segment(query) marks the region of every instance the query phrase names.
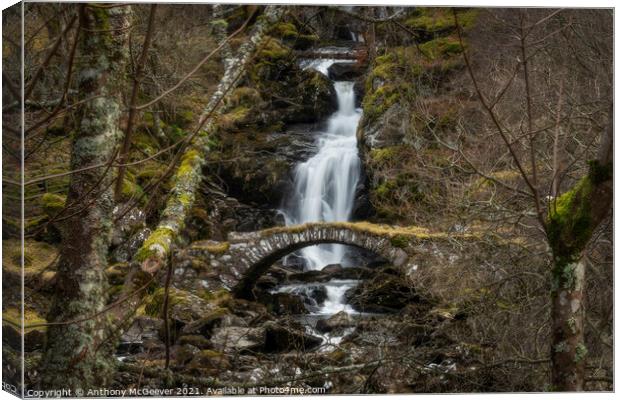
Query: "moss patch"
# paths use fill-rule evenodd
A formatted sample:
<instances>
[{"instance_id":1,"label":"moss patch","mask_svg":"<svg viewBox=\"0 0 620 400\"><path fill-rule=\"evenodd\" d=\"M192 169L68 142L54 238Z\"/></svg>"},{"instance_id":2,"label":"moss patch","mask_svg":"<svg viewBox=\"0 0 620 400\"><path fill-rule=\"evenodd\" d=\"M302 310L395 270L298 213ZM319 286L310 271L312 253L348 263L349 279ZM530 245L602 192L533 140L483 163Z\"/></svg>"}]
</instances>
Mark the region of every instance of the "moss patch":
<instances>
[{"instance_id":1,"label":"moss patch","mask_svg":"<svg viewBox=\"0 0 620 400\"><path fill-rule=\"evenodd\" d=\"M57 249L46 243L27 239L24 243L24 277L28 279L42 272L56 260L58 253ZM19 277L22 273L21 264L21 244L20 240L10 239L2 242L3 249L2 254L3 273Z\"/></svg>"},{"instance_id":2,"label":"moss patch","mask_svg":"<svg viewBox=\"0 0 620 400\"><path fill-rule=\"evenodd\" d=\"M24 324L25 332L27 333L35 329L40 330L46 330L46 326L40 327L28 328L31 326L42 324L48 322L33 309L29 308L24 308ZM21 320L21 310L16 307L10 307L2 310L2 317L3 323L7 323L14 327L19 329L22 323Z\"/></svg>"},{"instance_id":3,"label":"moss patch","mask_svg":"<svg viewBox=\"0 0 620 400\"><path fill-rule=\"evenodd\" d=\"M46 193L41 197L40 202L41 206L46 214L51 217L57 214L65 207L66 201L66 196L52 193Z\"/></svg>"}]
</instances>

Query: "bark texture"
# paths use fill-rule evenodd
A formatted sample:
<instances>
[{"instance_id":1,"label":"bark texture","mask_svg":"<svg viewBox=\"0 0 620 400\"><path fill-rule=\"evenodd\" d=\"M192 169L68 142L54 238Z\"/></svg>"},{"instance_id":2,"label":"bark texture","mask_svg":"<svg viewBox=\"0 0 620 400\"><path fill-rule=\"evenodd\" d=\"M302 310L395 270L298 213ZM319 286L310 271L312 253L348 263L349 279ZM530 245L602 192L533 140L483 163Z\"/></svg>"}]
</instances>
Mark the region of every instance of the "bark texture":
<instances>
[{"instance_id":1,"label":"bark texture","mask_svg":"<svg viewBox=\"0 0 620 400\"><path fill-rule=\"evenodd\" d=\"M108 384L113 368L112 351L106 351L107 325L104 318L88 318L105 308L107 283L104 275L111 232L113 201L111 168L96 168L72 175L66 204L76 203L69 212L72 216L66 220L61 228L63 238L54 297L48 319L53 325L49 327L44 363L43 387L48 388L86 388ZM77 169L109 161L114 156L120 137L118 123L121 112L118 82L122 82L127 58L127 41L131 7L94 8L83 4L80 8L81 32L79 42L80 63L77 70L80 100L86 101L78 111L78 128L72 144L71 169Z\"/></svg>"},{"instance_id":2,"label":"bark texture","mask_svg":"<svg viewBox=\"0 0 620 400\"><path fill-rule=\"evenodd\" d=\"M584 322L585 314L584 301L585 267L583 260L583 253L595 230L605 218L613 202L612 179L612 122L602 137L598 159L591 161L588 175L584 176L573 188L556 199L550 204L547 222L547 236L552 249L554 266L552 273L552 384L555 391L581 391L584 387L585 362L587 351L584 340Z\"/></svg>"}]
</instances>

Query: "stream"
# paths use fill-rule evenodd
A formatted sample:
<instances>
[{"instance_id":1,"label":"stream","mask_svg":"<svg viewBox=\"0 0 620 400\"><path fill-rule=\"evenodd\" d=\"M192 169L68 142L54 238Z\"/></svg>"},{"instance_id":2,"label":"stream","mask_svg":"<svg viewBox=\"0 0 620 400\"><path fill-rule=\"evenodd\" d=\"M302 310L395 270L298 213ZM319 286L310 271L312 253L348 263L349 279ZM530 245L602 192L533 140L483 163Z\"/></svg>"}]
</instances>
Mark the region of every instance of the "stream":
<instances>
[{"instance_id":1,"label":"stream","mask_svg":"<svg viewBox=\"0 0 620 400\"><path fill-rule=\"evenodd\" d=\"M281 211L287 226L322 221L332 222L351 221L356 189L361 177L361 165L358 151L356 133L362 110L355 107L354 81L334 81L334 88L337 96L338 110L327 119L325 130L316 132L318 152L307 160L298 164L295 170L293 190L287 204ZM333 279L327 282L318 282L282 285L272 291L300 295L306 302L309 314L300 318L310 333L323 337L328 344L335 344L340 338L318 333L313 327L318 319L325 319L343 311L349 314L358 314L345 300L345 292L357 285L360 281ZM340 244L322 244L303 248L295 256L297 260L303 260L304 271L318 271L328 266L339 265L344 268L355 266L350 253L357 250ZM329 67L335 63L350 63L354 60L345 60L323 58L302 60L299 64L304 68L313 68L327 76ZM320 48L318 52L325 54L343 54L343 48ZM319 303L314 299L314 294L317 290L325 294L325 299Z\"/></svg>"}]
</instances>

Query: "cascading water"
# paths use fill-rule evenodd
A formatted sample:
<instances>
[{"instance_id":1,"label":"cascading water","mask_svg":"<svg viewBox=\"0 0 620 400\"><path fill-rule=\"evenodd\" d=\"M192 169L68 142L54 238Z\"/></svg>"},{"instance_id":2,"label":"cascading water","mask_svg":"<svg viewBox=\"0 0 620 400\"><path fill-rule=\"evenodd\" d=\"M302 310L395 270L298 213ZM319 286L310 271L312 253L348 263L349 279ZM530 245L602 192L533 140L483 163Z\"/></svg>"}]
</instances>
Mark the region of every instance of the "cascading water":
<instances>
[{"instance_id":1,"label":"cascading water","mask_svg":"<svg viewBox=\"0 0 620 400\"><path fill-rule=\"evenodd\" d=\"M317 142L318 153L296 167L293 192L286 208L282 211L287 225L324 221L332 222L349 221L352 215L356 189L360 179L360 162L357 145L356 132L362 111L355 107L354 83L347 81L335 81L334 85L338 102L338 110L328 119L326 131L320 132ZM356 280L333 280L319 285L324 287L326 297L320 306L314 308L312 315L326 317L341 311L352 313L353 309L345 303L345 292L357 284ZM306 270L319 270L330 264L346 264L346 246L333 244L306 247L299 252L304 261ZM311 299L311 292L316 290L317 285L300 284L282 286L275 291L299 294L306 299ZM303 68L313 68L326 75L331 64L338 62L354 62L350 60L319 59L302 61ZM324 51L343 52L338 47Z\"/></svg>"},{"instance_id":2,"label":"cascading water","mask_svg":"<svg viewBox=\"0 0 620 400\"><path fill-rule=\"evenodd\" d=\"M354 202L355 191L360 178L360 163L356 139L356 132L361 112L355 108L355 96L352 82L339 81L334 83L338 101L338 110L329 118L326 131L321 134L318 140L318 152L313 157L297 166L295 174L295 186L290 207L283 212L287 225L291 225L322 221L334 222L350 220ZM300 250L308 270L318 270L329 264L343 264L346 246L338 245L317 245ZM317 70L326 72L328 66L335 60L320 60Z\"/></svg>"}]
</instances>

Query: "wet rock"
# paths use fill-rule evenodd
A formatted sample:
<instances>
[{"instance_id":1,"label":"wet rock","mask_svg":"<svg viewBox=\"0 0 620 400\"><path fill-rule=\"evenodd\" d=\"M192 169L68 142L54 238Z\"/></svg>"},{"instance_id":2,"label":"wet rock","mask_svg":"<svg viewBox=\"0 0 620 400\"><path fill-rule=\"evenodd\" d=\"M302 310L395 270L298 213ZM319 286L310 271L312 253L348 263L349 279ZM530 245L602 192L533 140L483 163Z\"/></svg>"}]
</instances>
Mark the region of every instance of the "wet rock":
<instances>
[{"instance_id":1,"label":"wet rock","mask_svg":"<svg viewBox=\"0 0 620 400\"><path fill-rule=\"evenodd\" d=\"M266 340L266 329L262 327L255 328L243 327L226 327L224 328L217 328L211 338L214 349L225 352L229 351L258 350L264 347Z\"/></svg>"},{"instance_id":2,"label":"wet rock","mask_svg":"<svg viewBox=\"0 0 620 400\"><path fill-rule=\"evenodd\" d=\"M365 70L365 66L356 62L348 62L346 63L342 62L340 63L335 63L330 66L328 70L328 74L329 78L335 81L350 81L354 80L364 74Z\"/></svg>"},{"instance_id":3,"label":"wet rock","mask_svg":"<svg viewBox=\"0 0 620 400\"><path fill-rule=\"evenodd\" d=\"M288 269L295 270L293 271L299 272L303 271L304 267L305 267L306 263L304 258L298 255L294 254L290 254L290 255L286 257L286 261L285 266Z\"/></svg>"},{"instance_id":4,"label":"wet rock","mask_svg":"<svg viewBox=\"0 0 620 400\"><path fill-rule=\"evenodd\" d=\"M318 285L317 286L311 287L307 293L308 293L308 297L314 301L316 305L320 305L324 303L327 298L327 289L324 287L326 286Z\"/></svg>"},{"instance_id":5,"label":"wet rock","mask_svg":"<svg viewBox=\"0 0 620 400\"><path fill-rule=\"evenodd\" d=\"M293 315L306 314L307 310L301 297L290 293L275 293L271 294L264 294L259 300L264 304L266 304L268 309L278 315Z\"/></svg>"},{"instance_id":6,"label":"wet rock","mask_svg":"<svg viewBox=\"0 0 620 400\"><path fill-rule=\"evenodd\" d=\"M341 264L332 264L325 266L321 271L322 273L327 274L335 274L341 272L342 272L343 268Z\"/></svg>"},{"instance_id":7,"label":"wet rock","mask_svg":"<svg viewBox=\"0 0 620 400\"><path fill-rule=\"evenodd\" d=\"M320 332L324 333L341 330L350 327L354 325L354 322L350 315L343 310L327 319L322 319L317 321L316 325L316 329Z\"/></svg>"},{"instance_id":8,"label":"wet rock","mask_svg":"<svg viewBox=\"0 0 620 400\"><path fill-rule=\"evenodd\" d=\"M322 339L318 337L307 334L302 329L297 329L274 322L268 322L263 325L265 332L265 339L264 350L267 352L278 352L294 350L307 351L317 347L322 343Z\"/></svg>"},{"instance_id":9,"label":"wet rock","mask_svg":"<svg viewBox=\"0 0 620 400\"><path fill-rule=\"evenodd\" d=\"M309 271L301 273L291 274L288 278L290 282L300 282L304 283L311 282L324 282L330 279L324 272L320 271L312 270L314 271Z\"/></svg>"}]
</instances>

